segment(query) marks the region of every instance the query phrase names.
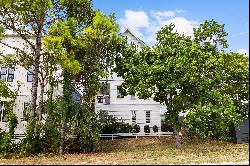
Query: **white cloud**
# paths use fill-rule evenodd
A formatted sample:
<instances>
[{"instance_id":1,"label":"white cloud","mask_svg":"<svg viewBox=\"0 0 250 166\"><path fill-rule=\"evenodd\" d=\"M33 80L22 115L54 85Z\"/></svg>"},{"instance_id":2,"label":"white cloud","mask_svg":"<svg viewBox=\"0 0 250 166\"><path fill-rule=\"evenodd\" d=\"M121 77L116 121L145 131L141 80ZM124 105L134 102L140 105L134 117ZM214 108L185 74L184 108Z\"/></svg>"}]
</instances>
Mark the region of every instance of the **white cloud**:
<instances>
[{"instance_id":1,"label":"white cloud","mask_svg":"<svg viewBox=\"0 0 250 166\"><path fill-rule=\"evenodd\" d=\"M175 26L175 30L177 30L177 32L181 34L184 33L185 35L192 36L193 32L193 28L197 26L198 24L198 22L192 21L187 19L183 17L175 17L165 22L164 23L164 24L169 25L171 23L173 23Z\"/></svg>"},{"instance_id":2,"label":"white cloud","mask_svg":"<svg viewBox=\"0 0 250 166\"><path fill-rule=\"evenodd\" d=\"M152 44L156 43L156 32L160 30L163 26L168 25L171 23L173 23L175 26L174 30L178 31L177 32L177 33L182 34L184 33L185 35L192 36L193 34L193 29L195 26L196 28L199 23L195 21L189 20L183 17L176 17L172 18L156 22L151 22L150 25L146 30L143 40L145 40L145 42L151 45L154 45Z\"/></svg>"},{"instance_id":3,"label":"white cloud","mask_svg":"<svg viewBox=\"0 0 250 166\"><path fill-rule=\"evenodd\" d=\"M140 28L144 28L149 26L149 22L147 14L143 11L138 11L126 10L125 13L125 19L119 19L119 22L121 26L121 30L123 31L127 28L131 29L136 35L142 36L142 33L140 32Z\"/></svg>"},{"instance_id":4,"label":"white cloud","mask_svg":"<svg viewBox=\"0 0 250 166\"><path fill-rule=\"evenodd\" d=\"M156 43L156 32L160 30L163 26L168 25L171 23L175 24L175 29L178 33L182 34L183 33L186 35L192 36L193 30L193 28L197 26L198 22L186 19L187 18L178 16L178 14L187 12L184 10L177 10L173 11L169 10L163 11L151 11L149 15L143 11L138 11L126 10L125 13L125 18L121 19L119 19L119 22L121 26L121 31L123 31L127 28L129 28L133 33L139 37L148 44L152 45ZM144 27L144 31L142 31L143 29Z\"/></svg>"},{"instance_id":5,"label":"white cloud","mask_svg":"<svg viewBox=\"0 0 250 166\"><path fill-rule=\"evenodd\" d=\"M249 56L248 51L246 49L242 49L242 48L238 50L237 53L244 55Z\"/></svg>"},{"instance_id":6,"label":"white cloud","mask_svg":"<svg viewBox=\"0 0 250 166\"><path fill-rule=\"evenodd\" d=\"M164 12L156 11L151 11L151 16L155 18L156 18L157 21L160 22L165 19L169 18L170 17L174 17L175 16L175 12L173 11L169 11L171 10L167 11L162 11Z\"/></svg>"}]
</instances>

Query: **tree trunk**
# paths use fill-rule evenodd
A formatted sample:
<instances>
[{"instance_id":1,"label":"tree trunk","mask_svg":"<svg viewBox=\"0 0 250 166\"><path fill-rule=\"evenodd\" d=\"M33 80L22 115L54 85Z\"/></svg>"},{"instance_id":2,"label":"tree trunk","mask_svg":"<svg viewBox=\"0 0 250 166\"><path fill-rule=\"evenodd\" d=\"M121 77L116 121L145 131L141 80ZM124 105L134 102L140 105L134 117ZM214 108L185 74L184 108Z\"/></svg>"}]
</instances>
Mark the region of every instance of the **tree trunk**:
<instances>
[{"instance_id":1,"label":"tree trunk","mask_svg":"<svg viewBox=\"0 0 250 166\"><path fill-rule=\"evenodd\" d=\"M38 80L39 64L40 59L41 55L41 47L42 43L41 41L41 37L42 35L40 30L40 33L37 35L36 42L35 56L33 66L33 75L32 82L31 99L31 104L30 106L31 110L30 114L31 118L33 118L35 117L36 107L37 96Z\"/></svg>"},{"instance_id":2,"label":"tree trunk","mask_svg":"<svg viewBox=\"0 0 250 166\"><path fill-rule=\"evenodd\" d=\"M177 131L177 128L175 124L173 128L176 141L176 147L178 150L181 146L181 141L179 133L179 131Z\"/></svg>"},{"instance_id":3,"label":"tree trunk","mask_svg":"<svg viewBox=\"0 0 250 166\"><path fill-rule=\"evenodd\" d=\"M39 101L39 120L42 120L42 115L44 112L44 98L45 84L44 80L43 78L40 84L41 90L39 98L40 98Z\"/></svg>"},{"instance_id":4,"label":"tree trunk","mask_svg":"<svg viewBox=\"0 0 250 166\"><path fill-rule=\"evenodd\" d=\"M61 156L64 152L64 143L66 132L66 124L65 119L62 119L61 122L61 126L60 133L61 137L59 150L59 154L61 154Z\"/></svg>"}]
</instances>

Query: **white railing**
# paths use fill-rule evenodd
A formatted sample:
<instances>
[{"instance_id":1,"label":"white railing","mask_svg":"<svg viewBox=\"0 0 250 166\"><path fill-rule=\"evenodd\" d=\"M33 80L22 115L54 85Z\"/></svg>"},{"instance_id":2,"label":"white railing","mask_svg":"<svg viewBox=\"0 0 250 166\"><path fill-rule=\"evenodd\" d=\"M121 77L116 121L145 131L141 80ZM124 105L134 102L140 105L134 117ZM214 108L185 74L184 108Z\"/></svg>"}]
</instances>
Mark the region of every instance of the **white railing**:
<instances>
[{"instance_id":1,"label":"white railing","mask_svg":"<svg viewBox=\"0 0 250 166\"><path fill-rule=\"evenodd\" d=\"M140 137L155 136L153 137L158 136L158 137L167 136L172 136L173 134L173 132L159 132L155 133L122 133L106 134L101 134L100 137L103 138L111 138L113 140L114 138L121 137L132 137L134 136L135 138Z\"/></svg>"},{"instance_id":2,"label":"white railing","mask_svg":"<svg viewBox=\"0 0 250 166\"><path fill-rule=\"evenodd\" d=\"M100 134L100 137L103 138L111 138L113 140L114 138L123 137L133 137L137 138L138 137L145 137L152 136L156 137L157 135L157 137L172 136L173 134L173 132L158 132L156 133L121 133L105 134ZM26 136L23 134L15 134L13 140L14 141L20 140Z\"/></svg>"}]
</instances>

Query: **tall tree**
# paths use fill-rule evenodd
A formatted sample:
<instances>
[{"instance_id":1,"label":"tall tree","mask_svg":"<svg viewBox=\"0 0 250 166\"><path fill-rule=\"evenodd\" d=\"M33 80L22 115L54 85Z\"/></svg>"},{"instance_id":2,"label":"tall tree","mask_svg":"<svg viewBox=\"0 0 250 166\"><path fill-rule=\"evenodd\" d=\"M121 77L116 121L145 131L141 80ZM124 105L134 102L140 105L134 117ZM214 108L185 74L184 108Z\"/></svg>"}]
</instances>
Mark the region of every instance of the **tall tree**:
<instances>
[{"instance_id":1,"label":"tall tree","mask_svg":"<svg viewBox=\"0 0 250 166\"><path fill-rule=\"evenodd\" d=\"M210 103L219 107L221 102L217 100L223 99L229 96L230 101L233 96L226 93L222 93L223 82L230 80L230 77L225 76L230 75L235 68L231 70L227 70L226 67L228 63L237 63L235 59L230 58L222 49L228 46L225 38L227 34L224 30L224 25L220 25L213 20L209 21L205 21L199 28L195 29L193 37L182 35L174 31L174 24L167 25L157 32L157 40L158 42L154 48L144 47L140 52L132 51L132 55L117 57L115 73L124 78L121 88L123 95L136 93L140 98L145 99L151 97L158 102L163 103L167 106L166 119L173 127L176 140L176 145L178 149L181 145L181 142L179 134L181 123L178 121L179 113L188 111L197 110L197 105L206 105ZM235 125L239 124L240 118L233 108L234 107L229 107L229 114L234 118L226 117L225 121L231 119L236 118ZM217 72L221 70L223 68L223 72ZM217 95L222 97L214 97Z\"/></svg>"},{"instance_id":2,"label":"tall tree","mask_svg":"<svg viewBox=\"0 0 250 166\"><path fill-rule=\"evenodd\" d=\"M45 39L45 47L52 52L57 62L63 70L62 74L63 78L63 89L64 103L65 105L62 113L61 132L61 140L60 153L64 152L65 125L70 119L70 110L71 108L70 103L72 103L70 94L76 89L81 90L83 95L81 101L85 111L86 110L94 112L95 106L95 98L100 86L99 79L102 77L107 77L109 71L113 64L115 55L121 50L125 48L125 40L120 36L118 36L118 26L115 22L114 15L107 16L99 11L93 11L91 1L83 0L76 0L74 1L63 1L60 8L64 14L62 18L59 18L55 25L49 29L49 33ZM77 124L81 125L81 117L85 117L84 112L78 113L79 117ZM85 126L78 126L79 128Z\"/></svg>"},{"instance_id":3,"label":"tall tree","mask_svg":"<svg viewBox=\"0 0 250 166\"><path fill-rule=\"evenodd\" d=\"M34 118L36 110L37 104L37 98L38 94L37 90L39 81L39 73L43 73L39 69L43 55L44 51L42 45L42 37L46 34L48 26L51 24L52 18L50 14L53 4L51 0L38 0L34 1L26 0L17 0L13 1L3 1L0 5L0 26L2 30L2 38L6 37L6 31L10 31L20 37L24 42L24 47L16 47L10 44L11 43L6 43L2 40L0 40L0 43L10 48L14 49L16 52L14 63L22 66L28 70L31 66L33 69L33 74L31 94L31 102L30 107L31 109L30 114L31 118Z\"/></svg>"}]
</instances>

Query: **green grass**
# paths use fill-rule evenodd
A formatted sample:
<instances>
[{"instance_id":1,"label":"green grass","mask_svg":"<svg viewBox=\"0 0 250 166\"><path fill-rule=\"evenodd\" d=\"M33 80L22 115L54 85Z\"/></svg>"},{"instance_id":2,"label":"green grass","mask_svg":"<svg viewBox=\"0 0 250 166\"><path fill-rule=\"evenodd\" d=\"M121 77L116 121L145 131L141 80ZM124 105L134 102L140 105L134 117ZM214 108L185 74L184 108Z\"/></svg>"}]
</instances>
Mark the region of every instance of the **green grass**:
<instances>
[{"instance_id":1,"label":"green grass","mask_svg":"<svg viewBox=\"0 0 250 166\"><path fill-rule=\"evenodd\" d=\"M174 138L166 137L141 137L137 139L136 138L113 140L101 140L99 151L94 153L76 154L66 154L62 156L54 155L48 155L32 157L28 157L17 159L0 159L0 164L48 164L106 164L124 164L128 165L145 164L193 164L212 163L235 162L249 161L249 144L236 144L212 140L188 139L183 140L182 149L176 149L175 146Z\"/></svg>"}]
</instances>

